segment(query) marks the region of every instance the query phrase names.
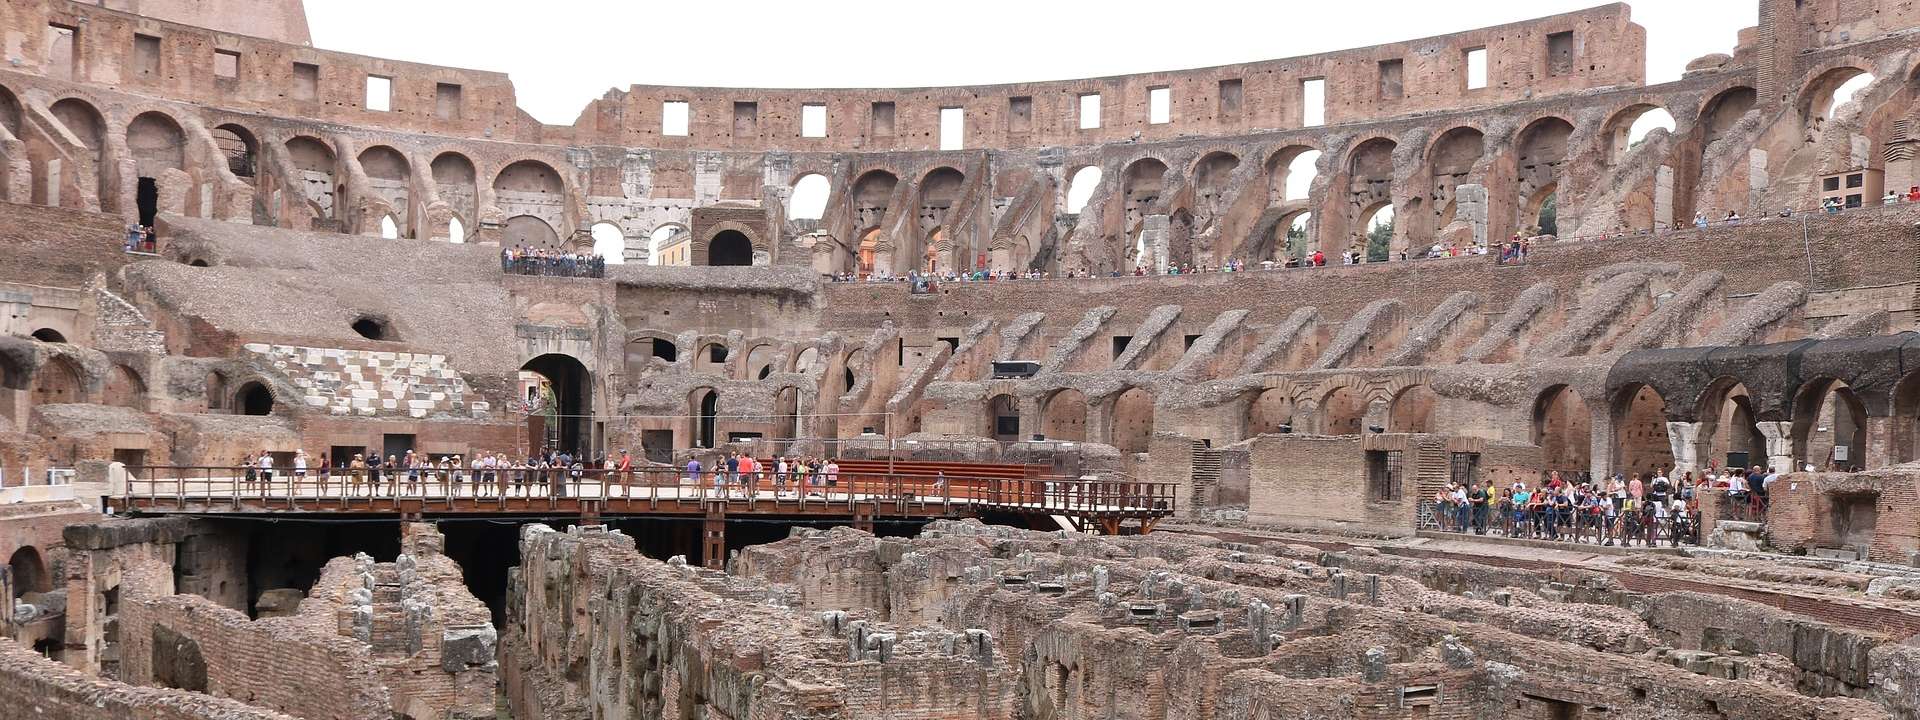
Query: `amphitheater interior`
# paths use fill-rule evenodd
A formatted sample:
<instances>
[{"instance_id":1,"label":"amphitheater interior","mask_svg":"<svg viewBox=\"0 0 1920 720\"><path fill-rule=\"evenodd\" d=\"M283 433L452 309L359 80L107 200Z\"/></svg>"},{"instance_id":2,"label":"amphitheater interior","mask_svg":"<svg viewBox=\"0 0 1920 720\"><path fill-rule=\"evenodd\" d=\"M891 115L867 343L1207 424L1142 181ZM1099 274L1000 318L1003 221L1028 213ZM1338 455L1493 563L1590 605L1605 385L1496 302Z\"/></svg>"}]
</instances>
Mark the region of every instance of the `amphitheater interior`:
<instances>
[{"instance_id":1,"label":"amphitheater interior","mask_svg":"<svg viewBox=\"0 0 1920 720\"><path fill-rule=\"evenodd\" d=\"M915 89L727 89L633 85L590 100L571 125L544 124L522 109L507 75L314 48L302 0L0 1L0 718L401 720L695 718L738 720L1920 719L1920 7L1898 0L1758 0L1757 24L1671 82L1646 82L1647 32L1621 3L1453 34L1277 60L1091 79Z\"/></svg>"}]
</instances>

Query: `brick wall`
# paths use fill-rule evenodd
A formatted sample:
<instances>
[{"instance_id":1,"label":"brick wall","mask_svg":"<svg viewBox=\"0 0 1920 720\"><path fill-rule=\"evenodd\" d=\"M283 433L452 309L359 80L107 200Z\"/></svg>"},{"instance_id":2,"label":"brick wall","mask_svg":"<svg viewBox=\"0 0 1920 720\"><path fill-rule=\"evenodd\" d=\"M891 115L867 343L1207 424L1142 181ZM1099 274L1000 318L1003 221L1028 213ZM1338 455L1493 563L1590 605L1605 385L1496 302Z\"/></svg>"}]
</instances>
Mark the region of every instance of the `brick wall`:
<instances>
[{"instance_id":1,"label":"brick wall","mask_svg":"<svg viewBox=\"0 0 1920 720\"><path fill-rule=\"evenodd\" d=\"M295 720L290 716L238 702L180 690L141 687L89 677L66 665L45 658L12 641L0 637L0 708L7 708L6 716L47 720Z\"/></svg>"}]
</instances>

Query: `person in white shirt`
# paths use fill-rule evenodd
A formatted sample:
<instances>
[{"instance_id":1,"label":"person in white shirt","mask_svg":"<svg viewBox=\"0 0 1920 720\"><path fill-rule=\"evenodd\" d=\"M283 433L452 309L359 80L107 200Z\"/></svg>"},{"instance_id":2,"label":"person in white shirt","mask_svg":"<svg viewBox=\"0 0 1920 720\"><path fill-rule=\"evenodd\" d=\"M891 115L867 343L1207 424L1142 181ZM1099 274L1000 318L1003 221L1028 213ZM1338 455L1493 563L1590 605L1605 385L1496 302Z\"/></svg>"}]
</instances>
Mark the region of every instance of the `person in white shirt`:
<instances>
[{"instance_id":1,"label":"person in white shirt","mask_svg":"<svg viewBox=\"0 0 1920 720\"><path fill-rule=\"evenodd\" d=\"M263 450L259 455L258 462L260 482L263 488L269 489L272 487L273 461L271 456L267 451Z\"/></svg>"},{"instance_id":2,"label":"person in white shirt","mask_svg":"<svg viewBox=\"0 0 1920 720\"><path fill-rule=\"evenodd\" d=\"M308 464L307 458L303 449L297 449L293 459L293 469L294 481L296 485L303 484L307 474Z\"/></svg>"}]
</instances>

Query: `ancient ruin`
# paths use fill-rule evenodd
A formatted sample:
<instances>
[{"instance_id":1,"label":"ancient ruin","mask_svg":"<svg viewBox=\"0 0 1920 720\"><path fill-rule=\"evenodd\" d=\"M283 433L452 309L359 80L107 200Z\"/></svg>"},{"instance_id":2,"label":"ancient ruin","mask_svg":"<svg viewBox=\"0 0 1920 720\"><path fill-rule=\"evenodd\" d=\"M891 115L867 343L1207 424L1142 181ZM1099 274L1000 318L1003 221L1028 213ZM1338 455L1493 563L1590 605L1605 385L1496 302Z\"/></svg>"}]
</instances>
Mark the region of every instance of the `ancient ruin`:
<instances>
[{"instance_id":1,"label":"ancient ruin","mask_svg":"<svg viewBox=\"0 0 1920 720\"><path fill-rule=\"evenodd\" d=\"M726 89L631 85L587 102L573 125L543 124L521 109L506 74L357 56L313 47L301 0L0 0L0 556L0 718L435 720L793 719L1252 720L1343 718L1920 719L1920 8L1893 0L1758 0L1758 24L1672 82L1646 83L1646 32L1620 4L1441 36L1248 64L1076 80L911 89Z\"/></svg>"}]
</instances>

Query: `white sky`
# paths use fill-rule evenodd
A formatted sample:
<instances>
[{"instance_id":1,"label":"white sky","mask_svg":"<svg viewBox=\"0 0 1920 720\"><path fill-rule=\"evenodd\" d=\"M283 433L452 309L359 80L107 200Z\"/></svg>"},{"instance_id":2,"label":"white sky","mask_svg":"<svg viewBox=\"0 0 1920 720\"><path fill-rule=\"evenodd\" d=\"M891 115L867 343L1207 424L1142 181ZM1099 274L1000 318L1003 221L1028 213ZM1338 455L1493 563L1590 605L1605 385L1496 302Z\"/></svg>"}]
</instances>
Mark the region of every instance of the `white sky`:
<instances>
[{"instance_id":1,"label":"white sky","mask_svg":"<svg viewBox=\"0 0 1920 720\"><path fill-rule=\"evenodd\" d=\"M1376 0L1355 4L1286 0L1258 3L1220 0L1087 2L991 0L905 3L894 0L843 0L820 3L737 0L730 2L581 0L309 0L307 10L316 47L408 61L510 73L522 107L546 124L571 124L588 102L610 89L637 84L737 87L917 87L1068 79L1199 67L1288 57L1431 36L1591 7L1597 3L1562 0L1434 3L1429 0ZM1713 52L1732 53L1738 29L1756 24L1758 0L1650 0L1634 8L1633 19L1648 30L1648 81L1677 80L1688 60Z\"/></svg>"}]
</instances>

